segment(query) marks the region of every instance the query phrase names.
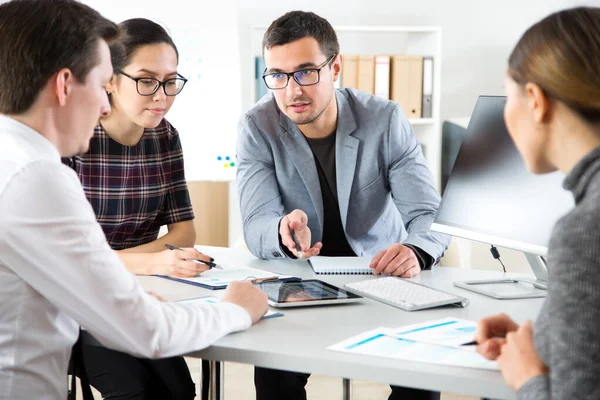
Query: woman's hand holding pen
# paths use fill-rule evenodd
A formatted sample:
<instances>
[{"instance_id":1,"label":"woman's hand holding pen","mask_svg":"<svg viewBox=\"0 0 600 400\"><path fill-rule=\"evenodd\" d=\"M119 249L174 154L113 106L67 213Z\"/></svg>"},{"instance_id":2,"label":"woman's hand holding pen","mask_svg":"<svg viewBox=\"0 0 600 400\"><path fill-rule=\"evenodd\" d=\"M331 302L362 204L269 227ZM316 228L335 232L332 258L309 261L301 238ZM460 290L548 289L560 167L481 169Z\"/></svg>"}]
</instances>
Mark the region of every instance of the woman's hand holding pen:
<instances>
[{"instance_id":1,"label":"woman's hand holding pen","mask_svg":"<svg viewBox=\"0 0 600 400\"><path fill-rule=\"evenodd\" d=\"M312 256L318 255L322 246L321 242L316 243L312 248L310 247L311 241L311 232L308 226L308 217L304 211L297 209L282 218L280 222L279 231L283 245L287 247L293 254L300 258L308 258Z\"/></svg>"},{"instance_id":2,"label":"woman's hand holding pen","mask_svg":"<svg viewBox=\"0 0 600 400\"><path fill-rule=\"evenodd\" d=\"M526 382L535 377L549 373L548 369L535 350L533 338L533 329L531 321L526 321L515 331L507 333L506 342L501 346L498 362L499 367L506 382L513 390L518 391Z\"/></svg>"},{"instance_id":3,"label":"woman's hand holding pen","mask_svg":"<svg viewBox=\"0 0 600 400\"><path fill-rule=\"evenodd\" d=\"M504 313L480 320L478 324L475 339L477 352L486 358L492 360L497 360L501 371L506 382L513 390L518 391L523 384L534 377L548 373L548 370L536 352L533 341L533 330L531 321L527 321L520 326Z\"/></svg>"},{"instance_id":4,"label":"woman's hand holding pen","mask_svg":"<svg viewBox=\"0 0 600 400\"><path fill-rule=\"evenodd\" d=\"M501 348L506 341L505 337L510 332L514 332L519 328L518 324L511 319L508 315L502 313L480 320L477 325L475 340L477 343L476 351L489 360L496 360L500 354Z\"/></svg>"},{"instance_id":5,"label":"woman's hand holding pen","mask_svg":"<svg viewBox=\"0 0 600 400\"><path fill-rule=\"evenodd\" d=\"M210 256L203 254L192 248L184 248L179 250L165 250L154 254L150 261L151 263L150 269L152 274L157 275L163 275L182 278L194 277L210 268L207 264L190 261L191 260L200 260L204 262L210 263L212 259Z\"/></svg>"}]
</instances>

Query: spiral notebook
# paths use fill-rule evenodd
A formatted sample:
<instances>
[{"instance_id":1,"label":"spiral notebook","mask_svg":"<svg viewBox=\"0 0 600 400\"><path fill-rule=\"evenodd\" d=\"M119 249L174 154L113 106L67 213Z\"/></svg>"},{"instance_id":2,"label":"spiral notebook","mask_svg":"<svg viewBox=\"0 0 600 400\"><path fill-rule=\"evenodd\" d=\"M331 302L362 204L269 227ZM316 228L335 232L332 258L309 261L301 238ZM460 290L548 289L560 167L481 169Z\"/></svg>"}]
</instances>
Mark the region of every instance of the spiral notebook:
<instances>
[{"instance_id":1,"label":"spiral notebook","mask_svg":"<svg viewBox=\"0 0 600 400\"><path fill-rule=\"evenodd\" d=\"M373 258L367 257L335 257L315 256L307 260L316 274L372 274L372 269L368 266Z\"/></svg>"}]
</instances>

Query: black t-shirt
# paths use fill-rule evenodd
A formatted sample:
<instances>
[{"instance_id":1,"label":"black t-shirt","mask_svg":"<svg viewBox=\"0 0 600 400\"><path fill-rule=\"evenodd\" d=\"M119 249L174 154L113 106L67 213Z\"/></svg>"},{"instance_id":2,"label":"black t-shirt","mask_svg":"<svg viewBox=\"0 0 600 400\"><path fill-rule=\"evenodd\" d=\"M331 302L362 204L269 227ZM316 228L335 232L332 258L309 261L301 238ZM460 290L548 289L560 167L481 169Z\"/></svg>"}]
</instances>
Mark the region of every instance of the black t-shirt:
<instances>
[{"instance_id":1,"label":"black t-shirt","mask_svg":"<svg viewBox=\"0 0 600 400\"><path fill-rule=\"evenodd\" d=\"M322 196L324 211L324 219L322 241L323 246L319 255L326 256L356 256L349 244L346 238L341 219L338 201L336 177L335 154L335 149L336 137L335 132L325 138L317 139L306 138L315 158Z\"/></svg>"}]
</instances>

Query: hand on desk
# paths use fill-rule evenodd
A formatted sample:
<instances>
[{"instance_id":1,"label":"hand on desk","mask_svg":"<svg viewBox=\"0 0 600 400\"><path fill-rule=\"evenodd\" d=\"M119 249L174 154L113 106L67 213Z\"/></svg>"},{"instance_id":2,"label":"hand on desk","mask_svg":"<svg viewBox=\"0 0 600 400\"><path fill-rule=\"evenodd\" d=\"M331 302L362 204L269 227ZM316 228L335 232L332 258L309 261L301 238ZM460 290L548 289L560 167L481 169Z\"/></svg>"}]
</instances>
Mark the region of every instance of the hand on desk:
<instances>
[{"instance_id":1,"label":"hand on desk","mask_svg":"<svg viewBox=\"0 0 600 400\"><path fill-rule=\"evenodd\" d=\"M380 251L371 261L370 266L373 270L374 275L384 274L388 275L399 276L405 278L410 278L420 274L421 268L417 256L411 248L398 243L391 246L388 249Z\"/></svg>"},{"instance_id":2,"label":"hand on desk","mask_svg":"<svg viewBox=\"0 0 600 400\"><path fill-rule=\"evenodd\" d=\"M163 275L175 277L186 278L194 277L210 268L206 264L193 262L187 260L202 260L207 262L211 262L211 257L201 253L193 248L185 248L181 250L165 250L157 253L153 253L150 264L151 273L157 275Z\"/></svg>"},{"instance_id":3,"label":"hand on desk","mask_svg":"<svg viewBox=\"0 0 600 400\"><path fill-rule=\"evenodd\" d=\"M288 214L280 220L279 232L282 240L282 244L288 248L290 252L299 257L299 250L302 254L302 258L308 258L312 256L318 255L322 246L321 242L316 243L312 248L310 247L311 239L311 233L308 225L308 217L304 211L297 209ZM301 248L297 249L291 230L293 230L297 238Z\"/></svg>"},{"instance_id":4,"label":"hand on desk","mask_svg":"<svg viewBox=\"0 0 600 400\"><path fill-rule=\"evenodd\" d=\"M243 307L249 314L253 324L259 321L264 316L268 309L267 295L250 282L235 281L229 284L222 299L223 302L229 302Z\"/></svg>"}]
</instances>

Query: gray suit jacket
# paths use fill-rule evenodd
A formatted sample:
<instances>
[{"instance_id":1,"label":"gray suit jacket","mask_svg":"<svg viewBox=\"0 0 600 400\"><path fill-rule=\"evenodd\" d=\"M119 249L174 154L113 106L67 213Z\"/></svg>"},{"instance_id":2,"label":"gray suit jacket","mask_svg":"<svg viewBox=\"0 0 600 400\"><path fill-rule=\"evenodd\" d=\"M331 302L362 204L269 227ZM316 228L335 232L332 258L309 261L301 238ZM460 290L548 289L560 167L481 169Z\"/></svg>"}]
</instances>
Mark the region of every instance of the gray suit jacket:
<instances>
[{"instance_id":1,"label":"gray suit jacket","mask_svg":"<svg viewBox=\"0 0 600 400\"><path fill-rule=\"evenodd\" d=\"M433 180L411 126L398 104L352 89L339 89L336 93L338 120L336 135L336 167L337 187L341 219L348 242L358 256L371 256L395 243L409 244L422 249L436 260L440 258L450 241L448 236L431 232L430 227L440 202L440 197L433 184ZM237 152L238 165L237 176L245 241L250 251L256 256L263 259L286 257L280 246L278 232L279 220L294 209L302 209L308 215L308 225L312 233L312 244L321 241L324 217L321 191L314 157L306 139L294 123L279 110L272 95L266 95L240 119Z\"/></svg>"}]
</instances>

